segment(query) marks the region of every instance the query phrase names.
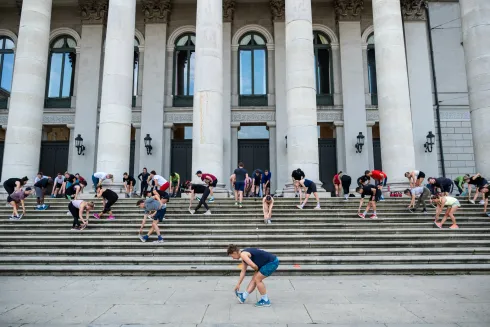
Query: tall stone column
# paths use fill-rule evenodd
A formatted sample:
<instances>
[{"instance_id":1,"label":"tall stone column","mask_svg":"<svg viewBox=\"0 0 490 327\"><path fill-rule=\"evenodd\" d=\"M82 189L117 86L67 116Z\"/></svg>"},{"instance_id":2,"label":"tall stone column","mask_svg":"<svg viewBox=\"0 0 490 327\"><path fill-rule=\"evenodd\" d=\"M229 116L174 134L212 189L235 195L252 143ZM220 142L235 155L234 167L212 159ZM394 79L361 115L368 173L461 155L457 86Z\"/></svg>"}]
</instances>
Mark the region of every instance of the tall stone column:
<instances>
[{"instance_id":1,"label":"tall stone column","mask_svg":"<svg viewBox=\"0 0 490 327\"><path fill-rule=\"evenodd\" d=\"M275 116L276 124L276 170L271 172L276 176L276 182L273 186L276 194L280 194L284 188L286 184L290 182L288 171L288 161L286 143L286 138L288 125L286 91L286 59L285 36L285 4L284 0L271 0L270 3L272 18L274 22L274 40L275 44L274 59L275 95L276 112Z\"/></svg>"},{"instance_id":2,"label":"tall stone column","mask_svg":"<svg viewBox=\"0 0 490 327\"><path fill-rule=\"evenodd\" d=\"M162 173L165 178L169 178L171 171L171 155L170 157L171 149L172 132L175 124L171 123L165 123L164 126L164 131L163 142L164 140L163 148L165 151L166 155L164 155L163 160L163 164Z\"/></svg>"},{"instance_id":3,"label":"tall stone column","mask_svg":"<svg viewBox=\"0 0 490 327\"><path fill-rule=\"evenodd\" d=\"M343 146L345 150L345 171L354 175L360 174L365 170L368 165L368 152L364 151L357 153L355 146L357 139L357 135L361 132L365 137L367 132L366 125L366 109L364 89L364 74L362 52L361 26L360 21L363 8L363 0L337 0L334 4L339 26L339 37L342 73L343 107L345 142Z\"/></svg>"},{"instance_id":4,"label":"tall stone column","mask_svg":"<svg viewBox=\"0 0 490 327\"><path fill-rule=\"evenodd\" d=\"M197 0L196 41L196 57L193 114L193 138L192 142L193 174L198 170L213 174L218 178L218 182L222 184L226 178L223 173L223 54L222 5L221 1L211 0ZM199 179L194 176L194 181Z\"/></svg>"},{"instance_id":5,"label":"tall stone column","mask_svg":"<svg viewBox=\"0 0 490 327\"><path fill-rule=\"evenodd\" d=\"M133 79L135 16L136 0L110 0L105 45L101 107L100 115L97 163L97 170L113 174L116 182L122 182L122 174L129 169L131 124L132 92Z\"/></svg>"},{"instance_id":6,"label":"tall stone column","mask_svg":"<svg viewBox=\"0 0 490 327\"><path fill-rule=\"evenodd\" d=\"M267 127L269 131L269 157L270 159L269 170L272 174L271 181L271 195L273 191L273 187L277 187L277 158L275 154L276 152L277 143L276 130L276 123L274 122L268 122Z\"/></svg>"},{"instance_id":7,"label":"tall stone column","mask_svg":"<svg viewBox=\"0 0 490 327\"><path fill-rule=\"evenodd\" d=\"M67 171L72 172L74 172L73 166L73 162L76 161L77 157L81 157L77 155L79 154L75 152L75 138L78 136L74 134L75 125L73 124L67 124L66 126L69 130L69 138L68 159L68 164ZM78 172L83 176L87 176L89 175L84 175L77 170L76 171L75 173Z\"/></svg>"},{"instance_id":8,"label":"tall stone column","mask_svg":"<svg viewBox=\"0 0 490 327\"><path fill-rule=\"evenodd\" d=\"M374 164L374 158L373 137L372 128L375 124L376 123L373 121L367 121L367 135L364 147L368 154L368 166L370 170L371 170L375 169Z\"/></svg>"},{"instance_id":9,"label":"tall stone column","mask_svg":"<svg viewBox=\"0 0 490 327\"><path fill-rule=\"evenodd\" d=\"M427 0L402 0L401 6L404 19L405 37L411 106L415 157L415 168L422 171L428 176L438 176L438 164L437 151L431 152L425 152L424 145L426 141L426 136L429 131L435 132L432 86L431 65L430 60L428 33L426 21L426 12Z\"/></svg>"},{"instance_id":10,"label":"tall stone column","mask_svg":"<svg viewBox=\"0 0 490 327\"><path fill-rule=\"evenodd\" d=\"M345 144L344 121L334 121L336 141L337 168L337 171L341 171L341 170L347 174L351 174L355 175L355 172L352 172L346 169Z\"/></svg>"},{"instance_id":11,"label":"tall stone column","mask_svg":"<svg viewBox=\"0 0 490 327\"><path fill-rule=\"evenodd\" d=\"M238 157L238 132L240 128L240 123L238 122L232 122L231 125L231 160L230 169L232 173L237 167L239 160L243 159ZM246 167L246 169L250 170L255 168L251 167Z\"/></svg>"},{"instance_id":12,"label":"tall stone column","mask_svg":"<svg viewBox=\"0 0 490 327\"><path fill-rule=\"evenodd\" d=\"M294 169L301 168L309 179L319 182L319 164L318 147L316 94L314 68L314 60L311 5L311 0L286 0L285 4L286 32L286 90L288 123L287 138L288 169L289 173Z\"/></svg>"},{"instance_id":13,"label":"tall stone column","mask_svg":"<svg viewBox=\"0 0 490 327\"><path fill-rule=\"evenodd\" d=\"M170 158L171 152L165 152L162 142L166 141L163 128L164 120L164 108L166 73L165 69L166 55L167 24L171 10L171 5L170 0L161 0L155 1L146 0L142 2L142 8L145 19L145 45L144 58L145 64L143 70L143 83L141 122L141 129L143 137L139 141L139 167L146 167L151 170L154 169L161 174L162 165L162 161ZM152 138L152 155L148 155L144 143L144 137L149 133Z\"/></svg>"},{"instance_id":14,"label":"tall stone column","mask_svg":"<svg viewBox=\"0 0 490 327\"><path fill-rule=\"evenodd\" d=\"M409 91L403 31L400 4L399 0L372 0L373 10L374 28L376 35L376 60L379 116L380 122L381 153L383 165L383 170L388 176L388 183L393 184L403 183L402 188L408 180L403 176L405 172L415 168L415 159L412 129Z\"/></svg>"},{"instance_id":15,"label":"tall stone column","mask_svg":"<svg viewBox=\"0 0 490 327\"><path fill-rule=\"evenodd\" d=\"M78 172L83 176L92 176L96 158L97 126L100 84L100 77L103 35L104 25L107 19L108 1L102 0L96 2L84 0L80 2L82 25L82 29L80 47L77 63L81 69L78 69L76 78L77 86L76 108L75 116L74 137L80 134L83 138L86 149L83 156L74 155L70 160L70 167L69 171Z\"/></svg>"},{"instance_id":16,"label":"tall stone column","mask_svg":"<svg viewBox=\"0 0 490 327\"><path fill-rule=\"evenodd\" d=\"M15 63L11 93L2 172L3 180L13 177L27 176L31 178L37 174L39 167L46 79L48 55L52 0L24 0L22 6L18 41L16 46Z\"/></svg>"},{"instance_id":17,"label":"tall stone column","mask_svg":"<svg viewBox=\"0 0 490 327\"><path fill-rule=\"evenodd\" d=\"M474 150L476 165L476 171L487 177L490 177L490 63L490 44L489 40L490 30L490 2L486 0L460 0L464 53L465 51L466 68L471 118Z\"/></svg>"},{"instance_id":18,"label":"tall stone column","mask_svg":"<svg viewBox=\"0 0 490 327\"><path fill-rule=\"evenodd\" d=\"M141 166L141 159L142 153L141 148L143 147L145 150L144 156L145 154L146 156L146 148L144 148L144 142L141 142L144 137L142 139L141 134L141 124L139 123L135 123L131 126L135 128L135 152L133 166L133 172L129 171L130 174L138 175L143 166Z\"/></svg>"}]
</instances>

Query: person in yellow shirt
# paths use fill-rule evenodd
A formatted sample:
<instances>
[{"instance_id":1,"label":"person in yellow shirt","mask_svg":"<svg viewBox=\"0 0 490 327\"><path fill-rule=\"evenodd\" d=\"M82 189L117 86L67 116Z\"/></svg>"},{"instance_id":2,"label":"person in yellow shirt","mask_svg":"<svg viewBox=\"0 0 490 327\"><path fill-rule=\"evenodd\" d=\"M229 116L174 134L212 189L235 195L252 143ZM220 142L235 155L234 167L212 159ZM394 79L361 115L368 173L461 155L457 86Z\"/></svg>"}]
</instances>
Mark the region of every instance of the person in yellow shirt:
<instances>
[{"instance_id":1,"label":"person in yellow shirt","mask_svg":"<svg viewBox=\"0 0 490 327\"><path fill-rule=\"evenodd\" d=\"M437 205L436 214L434 223L438 228L442 229L443 225L449 216L454 224L449 227L451 229L457 229L460 227L456 224L456 220L454 214L461 206L458 200L451 196L438 196L434 201ZM440 213L442 212L445 207L448 207L441 222L438 223Z\"/></svg>"}]
</instances>

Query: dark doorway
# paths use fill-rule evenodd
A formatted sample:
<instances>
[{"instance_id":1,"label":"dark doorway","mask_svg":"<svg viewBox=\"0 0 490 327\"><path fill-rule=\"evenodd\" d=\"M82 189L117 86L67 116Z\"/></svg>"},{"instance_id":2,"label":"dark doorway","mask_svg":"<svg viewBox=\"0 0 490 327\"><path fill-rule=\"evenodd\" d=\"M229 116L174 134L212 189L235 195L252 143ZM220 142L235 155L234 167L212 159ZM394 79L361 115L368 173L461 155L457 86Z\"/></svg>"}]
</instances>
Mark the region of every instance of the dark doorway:
<instances>
[{"instance_id":1,"label":"dark doorway","mask_svg":"<svg viewBox=\"0 0 490 327\"><path fill-rule=\"evenodd\" d=\"M133 139L130 144L130 158L129 169L128 173L132 176L134 176L134 168L135 150L135 142Z\"/></svg>"},{"instance_id":2,"label":"dark doorway","mask_svg":"<svg viewBox=\"0 0 490 327\"><path fill-rule=\"evenodd\" d=\"M177 172L181 178L181 183L192 179L192 140L172 140L171 161L171 172Z\"/></svg>"},{"instance_id":3,"label":"dark doorway","mask_svg":"<svg viewBox=\"0 0 490 327\"><path fill-rule=\"evenodd\" d=\"M374 169L378 170L382 170L381 148L380 140L378 137L377 139L373 139L373 149L374 165Z\"/></svg>"},{"instance_id":4,"label":"dark doorway","mask_svg":"<svg viewBox=\"0 0 490 327\"><path fill-rule=\"evenodd\" d=\"M41 153L40 160L39 169L44 175L48 176L55 177L58 172L64 173L68 169L69 141L41 141Z\"/></svg>"},{"instance_id":5,"label":"dark doorway","mask_svg":"<svg viewBox=\"0 0 490 327\"><path fill-rule=\"evenodd\" d=\"M328 192L334 192L335 190L334 186L332 181L334 176L337 172L337 162L336 143L336 139L318 139L319 159L319 164L320 180L323 184L323 188Z\"/></svg>"},{"instance_id":6,"label":"dark doorway","mask_svg":"<svg viewBox=\"0 0 490 327\"><path fill-rule=\"evenodd\" d=\"M245 168L248 172L250 176L255 169L262 169L260 170L270 169L269 152L269 139L238 139L238 160L244 163Z\"/></svg>"}]
</instances>

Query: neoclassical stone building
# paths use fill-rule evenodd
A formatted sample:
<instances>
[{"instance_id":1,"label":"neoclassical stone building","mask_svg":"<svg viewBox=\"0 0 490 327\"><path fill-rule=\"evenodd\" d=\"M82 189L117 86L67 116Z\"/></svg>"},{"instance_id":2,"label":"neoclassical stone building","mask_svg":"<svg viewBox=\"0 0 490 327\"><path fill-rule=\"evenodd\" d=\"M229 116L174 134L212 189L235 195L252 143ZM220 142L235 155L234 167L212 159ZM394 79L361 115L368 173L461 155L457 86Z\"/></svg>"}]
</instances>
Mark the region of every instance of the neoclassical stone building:
<instances>
[{"instance_id":1,"label":"neoclassical stone building","mask_svg":"<svg viewBox=\"0 0 490 327\"><path fill-rule=\"evenodd\" d=\"M240 159L248 169L270 169L273 174L273 188L282 191L293 168L301 167L311 179L320 180L329 190L334 172L342 170L355 178L366 169L383 168L392 183L404 182L404 171L419 169L430 175L454 176L478 171L490 177L490 3L486 0L434 1L416 0L57 0L1 0L0 6L0 118L3 156L2 179L23 175L34 176L39 169L50 175L67 169L88 177L96 170L114 174L119 182L124 171L137 173L145 166L167 176L175 170L188 180L196 169L214 173L224 184ZM428 132L435 134L433 145L426 146ZM83 140L84 150L76 147L78 134ZM364 136L362 148L356 146L360 132ZM144 145L147 134L151 140L151 150Z\"/></svg>"}]
</instances>

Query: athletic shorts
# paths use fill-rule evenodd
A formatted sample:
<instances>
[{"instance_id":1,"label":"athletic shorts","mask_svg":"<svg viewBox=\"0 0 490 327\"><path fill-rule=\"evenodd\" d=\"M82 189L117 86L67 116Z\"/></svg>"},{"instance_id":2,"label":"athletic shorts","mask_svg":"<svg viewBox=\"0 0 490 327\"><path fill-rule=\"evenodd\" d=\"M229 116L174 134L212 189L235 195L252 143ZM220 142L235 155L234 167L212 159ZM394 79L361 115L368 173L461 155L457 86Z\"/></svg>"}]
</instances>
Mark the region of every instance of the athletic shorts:
<instances>
[{"instance_id":1,"label":"athletic shorts","mask_svg":"<svg viewBox=\"0 0 490 327\"><path fill-rule=\"evenodd\" d=\"M58 183L56 183L55 188L56 189L63 187L62 186L62 184Z\"/></svg>"},{"instance_id":2,"label":"athletic shorts","mask_svg":"<svg viewBox=\"0 0 490 327\"><path fill-rule=\"evenodd\" d=\"M174 188L178 186L178 181L172 181L172 187L174 187Z\"/></svg>"},{"instance_id":3,"label":"athletic shorts","mask_svg":"<svg viewBox=\"0 0 490 327\"><path fill-rule=\"evenodd\" d=\"M169 188L170 184L168 181L162 185L159 190L161 191L165 191Z\"/></svg>"},{"instance_id":4,"label":"athletic shorts","mask_svg":"<svg viewBox=\"0 0 490 327\"><path fill-rule=\"evenodd\" d=\"M315 183L313 181L307 189L307 193L306 191L307 194L316 193L317 191L317 187Z\"/></svg>"},{"instance_id":5,"label":"athletic shorts","mask_svg":"<svg viewBox=\"0 0 490 327\"><path fill-rule=\"evenodd\" d=\"M216 187L217 185L218 180L217 179L215 180L208 186L212 187Z\"/></svg>"},{"instance_id":6,"label":"athletic shorts","mask_svg":"<svg viewBox=\"0 0 490 327\"><path fill-rule=\"evenodd\" d=\"M272 275L277 269L280 263L277 257L275 257L277 258L273 261L263 266L259 269L259 272L266 277L268 277Z\"/></svg>"},{"instance_id":7,"label":"athletic shorts","mask_svg":"<svg viewBox=\"0 0 490 327\"><path fill-rule=\"evenodd\" d=\"M242 191L243 193L245 186L245 182L235 182L235 190L238 191Z\"/></svg>"},{"instance_id":8,"label":"athletic shorts","mask_svg":"<svg viewBox=\"0 0 490 327\"><path fill-rule=\"evenodd\" d=\"M424 178L426 177L425 173L421 171L420 170L418 176L417 174L417 179Z\"/></svg>"},{"instance_id":9,"label":"athletic shorts","mask_svg":"<svg viewBox=\"0 0 490 327\"><path fill-rule=\"evenodd\" d=\"M451 184L446 184L441 186L441 188L442 192L446 192L451 193L451 191L453 186L452 182Z\"/></svg>"},{"instance_id":10,"label":"athletic shorts","mask_svg":"<svg viewBox=\"0 0 490 327\"><path fill-rule=\"evenodd\" d=\"M156 211L155 215L153 216L153 220L159 220L157 221L162 222L165 216L166 212L166 207Z\"/></svg>"},{"instance_id":11,"label":"athletic shorts","mask_svg":"<svg viewBox=\"0 0 490 327\"><path fill-rule=\"evenodd\" d=\"M36 195L37 198L42 198L44 195L44 189L39 187L35 187Z\"/></svg>"},{"instance_id":12,"label":"athletic shorts","mask_svg":"<svg viewBox=\"0 0 490 327\"><path fill-rule=\"evenodd\" d=\"M7 198L7 203L11 203L10 202L14 201L9 194Z\"/></svg>"},{"instance_id":13,"label":"athletic shorts","mask_svg":"<svg viewBox=\"0 0 490 327\"><path fill-rule=\"evenodd\" d=\"M452 207L461 207L460 203L457 199L451 206Z\"/></svg>"}]
</instances>

